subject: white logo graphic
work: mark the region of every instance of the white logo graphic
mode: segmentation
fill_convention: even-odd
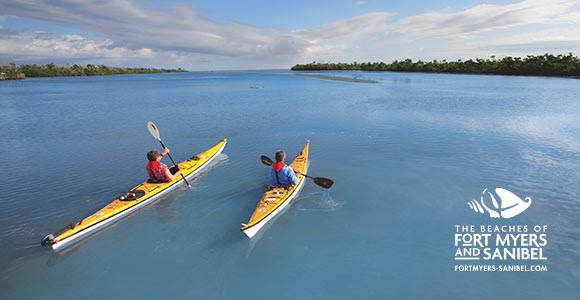
[[[531,197],[527,197],[523,200],[508,190],[501,188],[496,188],[495,192],[501,200],[501,204],[499,204],[495,197],[491,192],[487,192],[487,188],[483,190],[479,203],[476,199],[467,202],[467,203],[471,209],[482,214],[489,213],[490,218],[511,218],[523,212],[531,205],[532,201]],[[495,210],[488,207],[484,202],[484,198],[486,195],[486,191],[489,196]]]

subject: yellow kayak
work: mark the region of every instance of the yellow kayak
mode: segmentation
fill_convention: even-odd
[[[130,190],[127,194],[121,196],[103,208],[92,215],[80,221],[72,223],[59,230],[52,234],[48,235],[42,240],[41,244],[45,246],[50,245],[55,251],[66,247],[86,237],[100,229],[143,207],[185,183],[181,176],[170,182],[156,183],[144,182]],[[219,143],[208,150],[178,164],[179,168],[187,179],[190,179],[201,172],[203,168],[210,164],[223,150],[228,140],[224,139]]]
[[[251,239],[260,229],[277,215],[280,214],[299,193],[306,180],[305,176],[299,176],[297,185],[286,187],[271,187],[263,196],[250,219],[248,224],[243,224],[241,231],[245,233]],[[307,173],[309,149],[309,142],[308,140],[304,148],[292,162],[290,166],[294,170],[302,172],[303,174]]]

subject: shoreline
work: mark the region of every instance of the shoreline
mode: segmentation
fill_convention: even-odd
[[[489,59],[474,59],[451,61],[444,60],[422,61],[423,60],[413,61],[412,59],[396,60],[391,63],[378,62],[352,63],[324,63],[316,62],[305,64],[297,64],[290,69],[293,71],[360,71],[389,72],[429,73],[442,74],[464,74],[487,75],[528,76],[557,77],[580,79],[580,57],[575,56],[571,53],[564,55],[560,55],[547,54],[537,56],[529,55],[523,58],[507,56],[501,59],[496,59],[494,55]]]
[[[77,77],[100,76],[120,75],[129,74],[143,74],[168,73],[189,72],[183,68],[174,69],[165,69],[147,68],[139,67],[133,68],[111,67],[103,65],[96,66],[91,64],[84,66],[76,65],[58,66],[53,63],[45,65],[24,65],[16,66],[14,62],[9,64],[0,66],[0,81],[15,80],[23,80],[27,78],[62,77]]]
[[[518,76],[525,77],[536,77],[557,78],[580,79],[580,76],[572,75],[568,76],[560,75],[535,75],[513,74],[506,74],[484,73],[477,73],[439,72],[412,71],[388,71],[366,70],[290,70],[297,73],[320,72],[354,72],[377,73],[407,73],[430,74],[439,74],[462,75],[475,75],[498,76],[507,76],[514,77]],[[295,74],[295,76],[306,77],[325,76],[327,75],[317,75]],[[329,76],[327,77],[346,78],[348,77]],[[367,81],[372,81],[372,83],[377,83],[377,81],[369,80]],[[358,79],[353,78],[354,82],[357,82]]]

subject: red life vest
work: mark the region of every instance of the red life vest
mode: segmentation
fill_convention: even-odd
[[[150,161],[147,166],[146,169],[148,172],[151,180],[158,180],[158,178],[156,178],[154,171],[159,167],[160,163],[159,161]]]
[[[277,173],[278,172],[286,166],[284,163],[285,162],[276,162],[272,164],[272,168],[273,167],[275,172]]]

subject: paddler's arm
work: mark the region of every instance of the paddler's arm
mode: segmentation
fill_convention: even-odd
[[[170,153],[170,152],[169,148],[166,147],[160,155],[163,156],[164,156]]]
[[[288,180],[290,181],[292,185],[296,185],[298,182],[297,174],[298,176],[300,173],[299,171],[295,171],[290,167],[288,166],[287,168],[291,169],[290,170],[287,175]]]
[[[178,177],[183,173],[181,172],[183,171],[179,170],[174,174],[171,174],[171,171],[168,169],[166,169],[165,172],[165,176],[171,181],[175,180]]]

